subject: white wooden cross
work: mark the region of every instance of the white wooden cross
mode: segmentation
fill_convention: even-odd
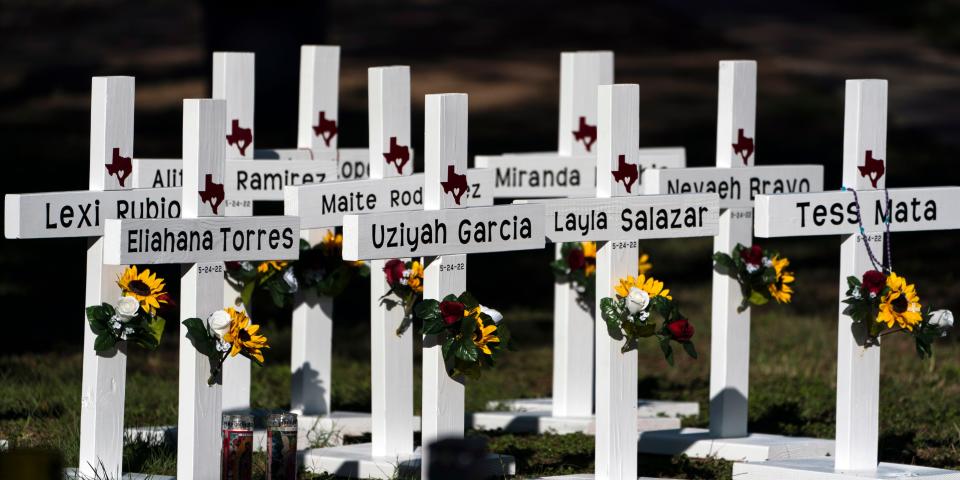
[[[49,238],[88,237],[85,295],[85,306],[116,302],[121,294],[116,282],[124,267],[103,265],[103,225],[107,218],[175,218],[181,215],[180,190],[176,188],[144,189],[131,189],[133,141],[135,82],[134,77],[94,77],[92,81],[91,104],[91,128],[89,166],[89,190],[81,191],[5,195],[4,229],[6,238]],[[86,476],[104,475],[119,476],[122,468],[123,428],[126,364],[126,344],[121,342],[111,354],[98,355],[93,348],[95,337],[84,317],[83,367],[80,429],[79,474]]]
[[[595,478],[606,480],[637,479],[637,396],[638,354],[636,350],[621,352],[623,341],[611,338],[599,310],[600,300],[612,295],[621,278],[638,275],[638,241],[643,239],[711,236],[717,233],[718,197],[713,193],[678,195],[640,196],[624,170],[636,172],[639,153],[639,87],[636,83],[598,86],[598,142],[596,199],[570,199],[545,201],[548,222],[547,235],[552,242],[598,240],[595,301],[596,381],[596,421]],[[589,232],[567,229],[565,220],[569,217],[587,219],[598,226]],[[664,216],[673,220],[661,223],[652,220]],[[607,219],[606,228],[601,228],[600,215]],[[640,347],[655,348],[652,341]]]
[[[753,200],[757,195],[786,192],[820,192],[823,187],[823,167],[819,165],[782,165],[754,166],[756,155],[756,86],[757,64],[751,60],[720,61],[719,68],[718,109],[716,144],[716,167],[649,170],[644,173],[644,191],[648,194],[680,194],[694,192],[714,192],[719,195],[721,209],[719,233],[714,239],[713,250],[729,254],[737,244],[752,245]],[[642,452],[664,454],[684,454],[694,457],[719,457],[731,460],[751,460],[830,455],[834,446],[827,440],[747,433],[750,336],[750,309],[738,313],[742,293],[737,282],[728,276],[713,272],[710,396],[710,428],[642,432],[639,447]]]
[[[286,188],[285,214],[301,216],[301,228],[333,228],[342,225],[345,214],[418,210],[423,208],[423,174],[412,174],[413,152],[407,148],[410,144],[410,70],[405,66],[369,68],[370,179]],[[312,450],[306,454],[304,462],[311,471],[334,473],[364,478],[392,474],[396,463],[413,459],[413,431],[419,422],[413,415],[413,332],[398,337],[396,330],[403,317],[401,309],[386,310],[380,300],[390,289],[382,272],[386,260],[374,260],[370,262],[371,278],[371,380],[372,410],[367,428],[372,434],[372,443]],[[311,370],[311,380],[328,392],[331,386],[331,325],[310,343],[309,357],[302,368]],[[472,169],[467,172],[468,190],[462,200],[469,206],[492,206],[492,172]],[[328,403],[307,413],[313,424],[324,419],[314,418],[322,414],[337,423],[333,427],[339,431],[353,429],[357,414],[329,411]],[[395,159],[391,152],[396,153],[407,147],[406,162]]]
[[[428,257],[424,275],[424,299],[440,299],[451,293],[457,295],[466,290],[466,254],[541,248],[544,244],[544,211],[542,205],[512,205],[469,208],[463,198],[469,188],[465,174],[467,170],[467,96],[463,94],[427,95],[425,117],[425,168],[423,198],[424,210],[381,214],[349,215],[344,216],[344,260],[383,259],[422,256]],[[427,446],[439,439],[462,437],[464,432],[464,380],[449,377],[436,336],[426,336],[423,349],[422,465],[428,465]],[[512,458],[494,455],[488,461],[495,474],[513,474]],[[428,469],[422,468],[422,476],[427,479]]]
[[[594,197],[597,189],[596,164],[597,87],[614,83],[614,54],[610,51],[579,51],[561,53],[560,115],[557,152],[476,157],[476,166],[495,169],[494,198]],[[594,365],[581,359],[593,357],[594,314],[580,306],[575,286],[556,282],[554,289],[553,398],[515,399],[491,402],[491,407],[506,405],[511,411],[480,412],[473,415],[473,427],[480,429],[506,429],[512,431],[554,431],[561,433],[591,430],[594,401]],[[696,402],[673,402],[641,400],[639,414],[643,417],[655,417],[646,427],[668,428],[680,425],[676,419],[671,422],[660,416],[697,415],[700,408]],[[680,168],[685,166],[685,151],[683,147],[639,148],[637,162],[639,174],[636,189],[642,188],[642,172],[655,168]],[[559,259],[562,243],[558,243],[555,248]]]
[[[184,103],[182,218],[161,220],[107,220],[104,231],[104,262],[108,264],[184,264],[181,279],[181,320],[196,317],[205,320],[213,312],[223,308],[223,262],[259,259],[296,259],[299,253],[298,239],[299,223],[297,217],[225,217],[223,209],[225,162],[222,140],[227,132],[227,101],[214,99],[187,99]],[[209,360],[195,349],[186,337],[187,329],[180,325],[177,479],[216,479],[220,473],[221,421],[221,384],[207,385],[210,369]]]
[[[857,204],[851,191],[838,191],[805,194],[763,195],[757,196],[755,234],[760,237],[780,237],[826,235],[841,235],[838,342],[836,445],[836,457],[756,463],[736,463],[733,472],[737,478],[763,479],[786,478],[821,479],[862,479],[917,478],[960,479],[960,472],[909,465],[878,463],[879,411],[880,345],[869,342],[843,311],[847,276],[860,278],[865,271],[872,269],[866,245],[880,256],[883,249],[884,216],[891,216],[890,231],[928,231],[960,228],[960,213],[954,207],[960,198],[960,187],[901,188],[888,190],[890,203],[885,200],[887,163],[886,140],[887,110],[887,80],[847,80],[846,88],[843,154],[843,185],[857,190],[864,231],[860,233],[857,218]]]

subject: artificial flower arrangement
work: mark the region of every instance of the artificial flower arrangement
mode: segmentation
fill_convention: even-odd
[[[99,353],[108,351],[115,347],[117,343],[127,341],[150,350],[156,349],[160,342],[165,323],[164,319],[157,314],[161,305],[170,303],[170,299],[165,289],[165,280],[148,269],[139,271],[135,265],[131,265],[119,276],[117,283],[121,290],[121,295],[115,306],[108,303],[86,308],[86,315],[92,331],[96,336],[94,343],[94,350]]]
[[[422,321],[423,334],[437,336],[450,377],[463,375],[472,378],[479,378],[483,370],[493,367],[497,356],[504,350],[511,347],[511,339],[509,331],[502,321],[502,315],[497,311],[479,304],[470,293],[464,292],[458,296],[448,295],[441,301],[431,299],[423,300],[415,306],[415,316]]]
[[[264,360],[262,349],[269,348],[266,337],[259,333],[259,325],[253,324],[243,308],[239,307],[230,307],[213,312],[206,321],[196,318],[191,318],[182,322],[187,329],[187,337],[198,352],[208,357],[210,364],[210,374],[207,385],[213,385],[220,380],[224,361],[229,357],[234,357],[239,354],[262,366]]]
[[[582,242],[565,242],[561,245],[560,257],[551,263],[551,268],[557,281],[561,283],[566,283],[571,285],[577,293],[577,301],[580,307],[588,311],[593,311],[595,284],[596,256],[597,248],[596,243],[591,241]]]
[[[596,259],[597,249],[597,243],[590,241],[582,242],[565,242],[561,245],[560,258],[553,261],[550,265],[556,279],[560,283],[566,283],[572,285],[577,293],[577,301],[581,308],[592,312],[594,307]],[[642,252],[638,261],[638,268],[640,273],[645,274],[652,268],[648,254]]]
[[[251,262],[226,262],[226,278],[240,293],[240,302],[249,309],[255,291],[260,287],[268,292],[275,306],[280,308],[290,303],[293,296],[301,287],[315,290],[319,296],[334,297],[343,292],[353,278],[357,276],[366,277],[369,273],[369,269],[364,262],[342,261],[342,236],[328,229],[322,241],[315,246],[310,246],[309,242],[301,239],[299,259],[295,262],[277,261],[265,261],[255,264]]]
[[[947,330],[953,327],[953,314],[948,310],[924,310],[914,284],[909,284],[905,278],[891,271],[887,273],[876,270],[867,270],[860,279],[854,276],[847,277],[848,289],[843,303],[847,304],[843,312],[856,323],[866,327],[870,338],[875,340],[885,335],[902,331],[913,336],[918,355],[922,358],[932,357],[932,343],[936,338],[947,335]]]
[[[715,270],[734,279],[739,283],[742,295],[741,304],[737,307],[737,312],[743,312],[752,305],[760,306],[766,304],[772,299],[781,304],[790,302],[794,289],[789,285],[795,281],[794,273],[787,270],[790,264],[789,259],[780,256],[779,252],[762,249],[758,244],[746,247],[738,243],[731,255],[721,252],[716,252],[713,257]]]
[[[615,296],[602,298],[600,304],[601,316],[606,323],[609,335],[616,340],[625,340],[620,352],[627,352],[638,348],[639,338],[656,337],[666,360],[672,366],[674,362],[672,342],[678,342],[690,357],[697,358],[697,352],[691,340],[694,334],[694,328],[685,316],[680,313],[678,306],[662,282],[641,273],[638,277],[629,276],[621,279],[615,289]],[[664,321],[659,326],[652,316],[654,312]]]
[[[413,321],[415,305],[422,300],[424,268],[419,260],[404,261],[397,259],[392,259],[385,263],[383,270],[386,281],[390,289],[380,300],[388,310],[402,305],[404,316],[396,332],[399,337],[409,328]]]

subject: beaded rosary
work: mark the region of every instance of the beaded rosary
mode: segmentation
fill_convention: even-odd
[[[860,233],[870,260],[875,270],[880,271],[885,274],[889,274],[892,270],[891,241],[890,228],[892,213],[892,207],[886,187],[883,190],[887,207],[887,213],[882,215],[884,226],[883,238],[884,252],[884,257],[882,262],[877,259],[871,247],[865,232],[862,219],[862,210],[857,191],[853,188],[842,186],[840,191],[850,191],[853,193],[857,210],[857,219]]]

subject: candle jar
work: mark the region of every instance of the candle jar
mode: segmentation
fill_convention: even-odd
[[[253,416],[247,415],[223,414],[222,420],[221,480],[250,480],[252,476],[253,444]]]
[[[280,414],[272,414],[268,417],[267,430],[267,480],[295,480],[297,476],[297,438],[298,428],[297,415],[290,413],[282,413]]]

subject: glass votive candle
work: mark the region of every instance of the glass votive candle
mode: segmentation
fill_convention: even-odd
[[[295,480],[297,476],[297,440],[298,426],[297,415],[292,413],[281,413],[279,414],[272,414],[268,417],[267,428],[267,480]]]
[[[223,414],[222,420],[221,480],[250,480],[252,476],[253,450],[253,431],[254,423],[252,415]]]

